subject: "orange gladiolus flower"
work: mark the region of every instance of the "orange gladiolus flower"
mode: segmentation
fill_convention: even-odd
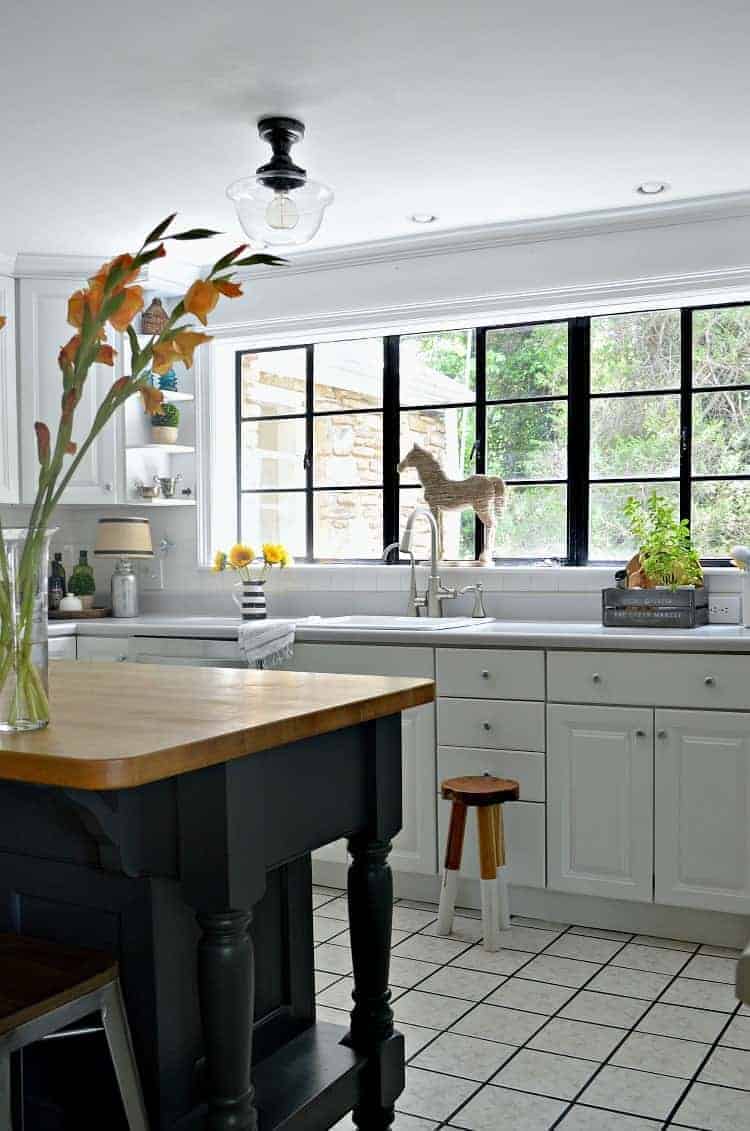
[[[126,330],[138,312],[142,310],[144,305],[143,292],[141,286],[135,286],[124,289],[125,298],[115,313],[108,319],[114,329],[121,332]]]
[[[230,298],[240,297],[243,293],[241,286],[239,284],[227,279],[219,279],[214,281],[213,285],[223,296]]]
[[[164,395],[162,391],[151,386],[143,386],[138,389],[144,405],[144,411],[151,415],[157,412],[163,403]]]
[[[105,344],[99,347],[96,357],[96,362],[112,366],[113,366],[116,353],[112,346]]]
[[[207,315],[216,307],[219,297],[219,291],[214,283],[203,280],[196,280],[189,289],[184,300],[184,307],[186,312],[195,315],[205,326],[207,323]]]
[[[78,349],[80,345],[81,339],[80,335],[76,334],[61,348],[58,357],[58,362],[61,369],[69,365],[71,366],[75,364]]]
[[[152,369],[154,373],[161,374],[165,374],[175,361],[180,360],[180,354],[173,341],[167,341],[154,344],[153,351]]]
[[[186,368],[190,368],[193,364],[194,354],[195,349],[202,344],[211,340],[211,336],[198,332],[188,330],[184,330],[175,335],[174,344],[179,353],[179,359],[184,364]]]
[[[4,316],[0,316],[0,329],[1,329],[5,326],[6,322],[6,317]]]
[[[132,269],[132,265],[134,261],[132,256],[128,254],[122,254],[102,266],[95,276],[91,277],[89,281],[92,290],[103,291],[108,276],[114,269],[125,269],[123,275],[113,290],[113,294],[118,293],[136,279],[139,273],[139,268]]]

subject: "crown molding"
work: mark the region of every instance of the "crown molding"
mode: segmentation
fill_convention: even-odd
[[[550,318],[618,312],[693,303],[731,301],[750,294],[750,265],[715,270],[639,278],[619,278],[597,283],[533,290],[507,291],[403,304],[319,311],[293,318],[282,314],[278,318],[211,325],[212,336],[219,340],[252,336],[257,345],[287,344],[349,333],[404,333],[469,325],[512,323],[540,317]]]
[[[13,268],[7,272],[18,278],[68,278],[75,281],[86,279],[97,272],[109,256],[90,256],[26,253],[20,252],[14,259],[7,257]],[[165,295],[182,294],[197,276],[199,269],[196,265],[178,260],[166,264],[164,258],[145,265],[137,281],[145,290]],[[0,255],[0,273],[3,273],[3,257]]]
[[[429,256],[466,253],[508,246],[643,230],[717,221],[750,216],[750,191],[678,200],[668,200],[625,207],[446,230],[430,234],[421,234],[290,253],[283,275],[302,274],[362,265],[385,264]],[[279,268],[259,266],[239,273],[255,278],[272,276]]]

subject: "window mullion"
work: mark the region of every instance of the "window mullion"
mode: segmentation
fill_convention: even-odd
[[[487,463],[486,436],[487,401],[486,394],[486,328],[482,327],[476,330],[475,341],[475,470],[476,474],[486,474]],[[485,527],[475,514],[475,557],[478,561],[484,549]]]
[[[683,308],[680,313],[681,317],[680,341],[681,345],[681,391],[680,466],[680,518],[691,520],[692,431],[693,339],[693,308]]]
[[[572,565],[585,565],[588,560],[589,512],[590,413],[591,406],[590,351],[590,318],[578,318],[569,320],[568,327],[568,494],[567,502],[568,522],[568,563]]]
[[[314,451],[314,419],[313,415],[314,399],[314,345],[307,345],[306,350],[306,408],[305,412],[306,432],[304,462],[306,477],[305,493],[306,497],[306,556],[308,561],[313,561],[315,552],[314,541],[314,496],[313,492],[314,478],[313,473]]]
[[[398,335],[389,335],[383,339],[383,387],[382,392],[383,414],[383,448],[382,452],[383,468],[382,472],[383,490],[383,547],[399,539],[399,479],[397,467],[400,457],[399,373],[400,341]]]

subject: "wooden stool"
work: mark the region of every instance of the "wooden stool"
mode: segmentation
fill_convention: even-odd
[[[0,933],[0,1129],[11,1129],[11,1054],[95,1012],[100,1013],[130,1131],[147,1131],[148,1123],[119,982],[117,965],[110,956],[95,951],[78,949],[23,936]],[[84,1070],[80,1087],[86,1084]]]
[[[500,930],[510,928],[510,918],[502,810],[502,802],[518,800],[519,782],[484,775],[446,779],[441,786],[441,797],[452,802],[450,823],[446,847],[445,866],[440,898],[437,931],[438,935],[450,935],[452,928],[465,831],[467,807],[476,807],[479,843],[480,875],[484,949],[495,952],[500,946]]]

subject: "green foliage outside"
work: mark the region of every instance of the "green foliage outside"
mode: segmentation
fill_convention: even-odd
[[[679,498],[680,396],[680,316],[675,310],[592,318],[591,349],[591,392],[601,394],[630,392],[644,395],[595,397],[591,403],[591,478],[663,477],[658,493],[675,506]],[[567,467],[567,324],[560,323],[495,330],[487,333],[487,399],[553,397],[563,399],[516,405],[493,404],[487,411],[487,472],[509,479],[566,479]],[[693,473],[699,475],[747,474],[750,469],[750,394],[737,388],[711,392],[711,387],[750,383],[750,308],[737,307],[694,312],[693,370],[694,374]],[[495,554],[504,557],[565,556],[566,494],[565,486],[509,486],[506,511],[499,525]],[[750,539],[750,482],[710,482],[693,484],[693,541],[701,557],[726,557],[729,545]],[[629,495],[644,501],[653,492],[653,484],[593,484],[590,503],[590,556],[592,560],[625,560],[637,549],[624,508]],[[426,364],[463,382],[474,363],[474,339],[464,330],[422,336],[419,349]],[[473,522],[468,512],[462,522],[461,555],[473,558]],[[459,465],[467,476],[474,471],[472,440],[462,441]]]

